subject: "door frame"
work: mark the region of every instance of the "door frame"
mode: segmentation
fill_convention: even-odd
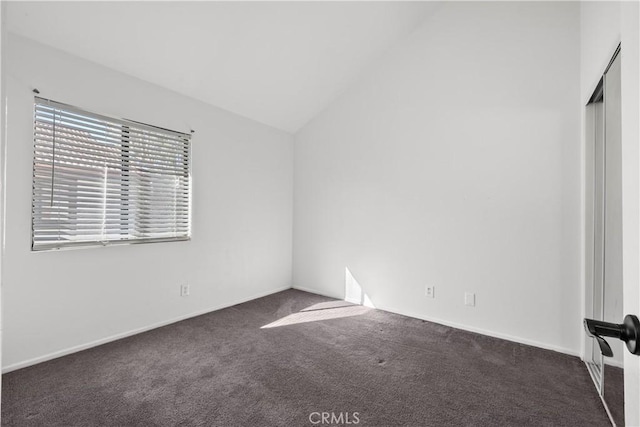
[[[622,190],[623,206],[622,210],[623,242],[623,310],[625,314],[640,314],[640,119],[640,2],[621,2],[619,11],[619,20],[610,21],[609,28],[605,28],[598,33],[606,37],[617,33],[617,40],[622,41],[623,47],[621,67],[622,103],[621,113],[622,117]],[[640,399],[640,357],[624,351],[625,425],[640,425],[640,407],[637,403]],[[585,194],[585,136],[583,133],[582,149],[583,207]],[[584,361],[585,342],[588,338],[584,332],[581,336]],[[583,231],[583,262],[585,259],[586,236]],[[588,100],[582,98],[579,107],[585,115],[584,103]],[[583,210],[582,222],[584,227],[586,214]],[[586,295],[582,293],[583,304]],[[585,277],[583,268],[582,273],[584,282]],[[586,129],[583,122],[582,130]]]
[[[622,103],[621,113],[622,127],[621,141],[622,145],[622,187],[623,207],[622,211],[623,231],[623,309],[625,314],[640,315],[640,141],[640,4],[636,2],[621,2],[621,36],[623,47],[621,67]],[[625,419],[626,425],[640,425],[640,357],[624,351]]]

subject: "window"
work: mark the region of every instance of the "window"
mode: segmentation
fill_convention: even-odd
[[[32,217],[32,250],[36,251],[73,246],[184,240],[190,239],[190,135],[163,129],[127,120],[114,119],[84,111],[67,105],[35,97]]]

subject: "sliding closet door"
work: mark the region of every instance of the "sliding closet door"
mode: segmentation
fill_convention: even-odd
[[[587,274],[588,282],[593,286],[587,290],[587,298],[592,300],[587,305],[586,317],[598,320],[604,320],[604,283],[605,233],[604,229],[605,219],[605,156],[604,99],[600,97],[587,106],[587,178],[587,187],[586,192],[589,197],[587,204],[587,212],[590,216],[587,220],[587,235],[591,244],[586,245],[590,252],[587,256],[588,264]],[[598,391],[602,393],[603,373],[604,358],[595,340],[589,339],[587,343],[590,349],[586,360]]]
[[[620,324],[624,317],[623,304],[623,241],[622,218],[622,169],[621,118],[621,56],[619,54],[611,64],[604,77],[605,137],[605,172],[604,255],[604,321]],[[624,353],[627,351],[623,342],[619,340],[607,340],[613,351],[613,357],[605,358],[604,375],[604,399],[618,427],[624,424],[623,403],[624,399],[623,368]]]

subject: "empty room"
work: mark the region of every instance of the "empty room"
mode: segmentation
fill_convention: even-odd
[[[581,426],[640,426],[640,2],[630,1],[0,1],[0,282],[1,426],[279,426]]]

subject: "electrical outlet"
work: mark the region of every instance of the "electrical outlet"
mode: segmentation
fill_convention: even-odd
[[[185,297],[185,296],[189,296],[190,292],[190,288],[188,284],[184,284],[180,286],[180,296]]]
[[[435,298],[435,287],[433,286],[426,286],[425,291],[425,296],[431,298]]]
[[[467,306],[475,307],[475,293],[471,293],[465,292],[464,299],[464,304]]]

